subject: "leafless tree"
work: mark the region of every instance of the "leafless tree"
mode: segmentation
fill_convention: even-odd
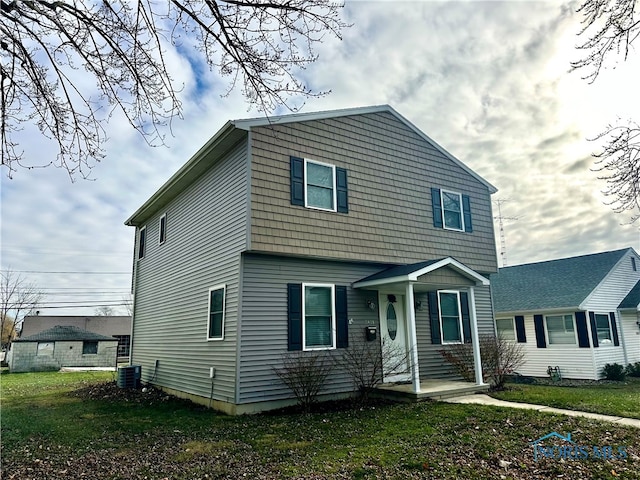
[[[86,0],[57,1],[35,0],[0,0],[0,107],[1,157],[10,177],[19,167],[34,168],[33,159],[26,160],[15,135],[22,129],[37,126],[42,135],[58,143],[58,156],[37,166],[55,165],[66,169],[72,177],[76,174],[86,176],[92,165],[103,157],[103,145],[106,139],[105,122],[119,109],[130,124],[153,146],[163,142],[162,127],[181,114],[180,91],[184,86],[174,83],[167,54],[170,48],[182,55],[198,69],[203,65],[228,79],[227,89],[220,93],[224,96],[239,85],[247,101],[266,113],[282,105],[294,110],[290,103],[292,96],[317,96],[327,92],[315,92],[302,82],[300,71],[317,59],[313,46],[327,35],[340,38],[341,30],[347,26],[340,18],[341,4],[328,0],[172,0],[164,2],[148,0],[110,2]],[[93,88],[85,82],[88,73],[97,84]]]
[[[5,342],[4,333],[7,332],[9,340],[14,337],[18,326],[22,321],[23,317],[34,309],[40,301],[42,297],[41,293],[34,284],[29,282],[21,275],[9,269],[1,271],[0,290],[0,331],[3,332],[3,342]],[[3,343],[3,347],[7,345]]]
[[[95,309],[95,315],[98,316],[113,316],[114,314],[114,310],[112,307],[108,306],[100,306]]]
[[[585,0],[577,11],[583,14],[583,27],[580,34],[587,39],[576,48],[585,52],[585,56],[572,64],[572,69],[586,72],[583,78],[592,83],[596,80],[605,64],[613,57],[621,57],[626,60],[640,34],[640,14],[637,0]],[[607,185],[604,193],[613,200],[610,203],[616,213],[632,212],[631,223],[640,219],[640,126],[630,119],[626,124],[610,125],[593,140],[602,140],[606,142],[601,152],[594,155],[597,159],[595,170],[601,173],[600,178],[606,181]]]

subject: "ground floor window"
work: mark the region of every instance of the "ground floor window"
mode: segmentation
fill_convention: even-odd
[[[496,319],[496,327],[498,336],[503,339],[510,340],[516,340],[516,335],[514,322],[514,318],[504,318],[500,319]]]
[[[225,299],[226,285],[219,285],[209,290],[208,340],[222,340],[224,337]]]
[[[613,338],[610,323],[609,315],[605,314],[595,314],[595,318],[598,344],[603,345],[613,344]]]
[[[456,291],[438,291],[439,305],[439,311],[441,327],[442,343],[462,343],[462,320],[460,304],[460,292]]]
[[[565,315],[550,315],[545,317],[548,338],[548,342],[550,345],[555,344],[576,344],[576,339],[574,319],[572,314],[567,314]]]
[[[318,349],[328,349],[335,348],[336,333],[335,318],[335,302],[334,285],[312,284],[303,284],[303,291],[304,296],[303,309],[303,344],[305,350]]]
[[[54,352],[54,342],[38,342],[37,347],[37,351],[36,355],[39,356],[52,356]]]
[[[98,341],[83,341],[83,349],[82,353],[83,355],[92,354],[97,354],[98,352]]]

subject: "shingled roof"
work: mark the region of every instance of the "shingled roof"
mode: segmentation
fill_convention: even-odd
[[[72,326],[62,326],[58,325],[51,328],[29,336],[13,340],[13,342],[44,342],[67,341],[117,341],[116,338],[98,334]]]
[[[640,304],[640,280],[632,289],[623,300],[619,306],[620,309],[636,309]]]
[[[495,312],[512,312],[559,308],[577,308],[600,283],[625,254],[629,253],[633,249],[627,248],[619,250],[541,262],[501,268],[498,273],[491,276],[491,282]]]

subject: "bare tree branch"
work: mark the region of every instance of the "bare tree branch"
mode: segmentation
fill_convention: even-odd
[[[572,69],[586,71],[584,78],[590,83],[595,82],[607,60],[611,57],[622,56],[625,61],[628,57],[633,43],[640,35],[640,17],[637,0],[585,0],[578,10],[584,16],[582,29],[580,33],[588,38],[576,48],[587,52],[583,58],[571,64]],[[618,213],[631,212],[631,224],[640,218],[640,128],[637,123],[630,121],[626,124],[608,125],[604,131],[592,140],[607,142],[600,153],[594,154],[597,159],[594,169],[601,174],[599,178],[606,181],[607,188],[602,192],[612,199],[608,204]]]
[[[41,300],[42,294],[33,283],[28,282],[25,278],[10,269],[1,272],[0,277],[0,332],[2,332],[2,344],[3,348],[17,333],[17,328],[22,321],[23,317],[34,309]]]
[[[20,167],[29,168],[52,165],[66,169],[72,178],[77,174],[86,178],[92,166],[104,157],[105,124],[117,110],[152,145],[163,144],[163,128],[182,111],[179,95],[182,85],[175,84],[166,55],[168,49],[196,49],[202,57],[191,61],[201,61],[220,75],[229,79],[229,87],[220,94],[224,96],[239,84],[249,103],[266,114],[281,106],[294,110],[290,98],[324,95],[328,92],[315,92],[301,81],[301,71],[317,59],[312,46],[328,35],[339,38],[341,30],[347,26],[339,16],[342,5],[329,0],[216,0],[140,0],[136,2],[13,0],[1,0],[0,47],[0,156],[10,178]],[[58,150],[56,158],[26,159],[17,139],[20,131],[33,127],[34,123],[42,135],[56,142]],[[95,80],[95,87],[87,87],[84,79],[87,73]]]

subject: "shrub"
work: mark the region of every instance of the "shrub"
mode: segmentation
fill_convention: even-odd
[[[608,363],[602,369],[602,374],[606,380],[621,381],[625,379],[626,375],[625,370],[623,366],[617,363],[612,364]]]
[[[509,376],[515,372],[524,362],[524,354],[521,344],[491,335],[480,335],[479,341],[483,374],[483,381],[490,383],[493,389],[502,389]],[[471,382],[475,382],[473,347],[471,343],[449,345],[447,349],[439,350],[443,357],[464,380]]]
[[[339,365],[351,378],[356,389],[359,393],[361,400],[366,401],[369,392],[383,381],[383,375],[385,371],[394,371],[404,365],[409,366],[409,353],[402,349],[392,346],[383,340],[382,348],[378,342],[352,342],[349,348],[344,350],[337,361]]]
[[[640,377],[640,362],[637,362],[633,364],[630,363],[625,369],[626,375],[633,377]]]
[[[283,382],[288,387],[292,390],[299,404],[305,412],[309,411],[311,406],[317,401],[317,397],[333,367],[333,359],[324,352],[308,352],[296,351],[294,352],[288,352],[282,355],[282,367],[274,367],[273,369],[276,374]]]

